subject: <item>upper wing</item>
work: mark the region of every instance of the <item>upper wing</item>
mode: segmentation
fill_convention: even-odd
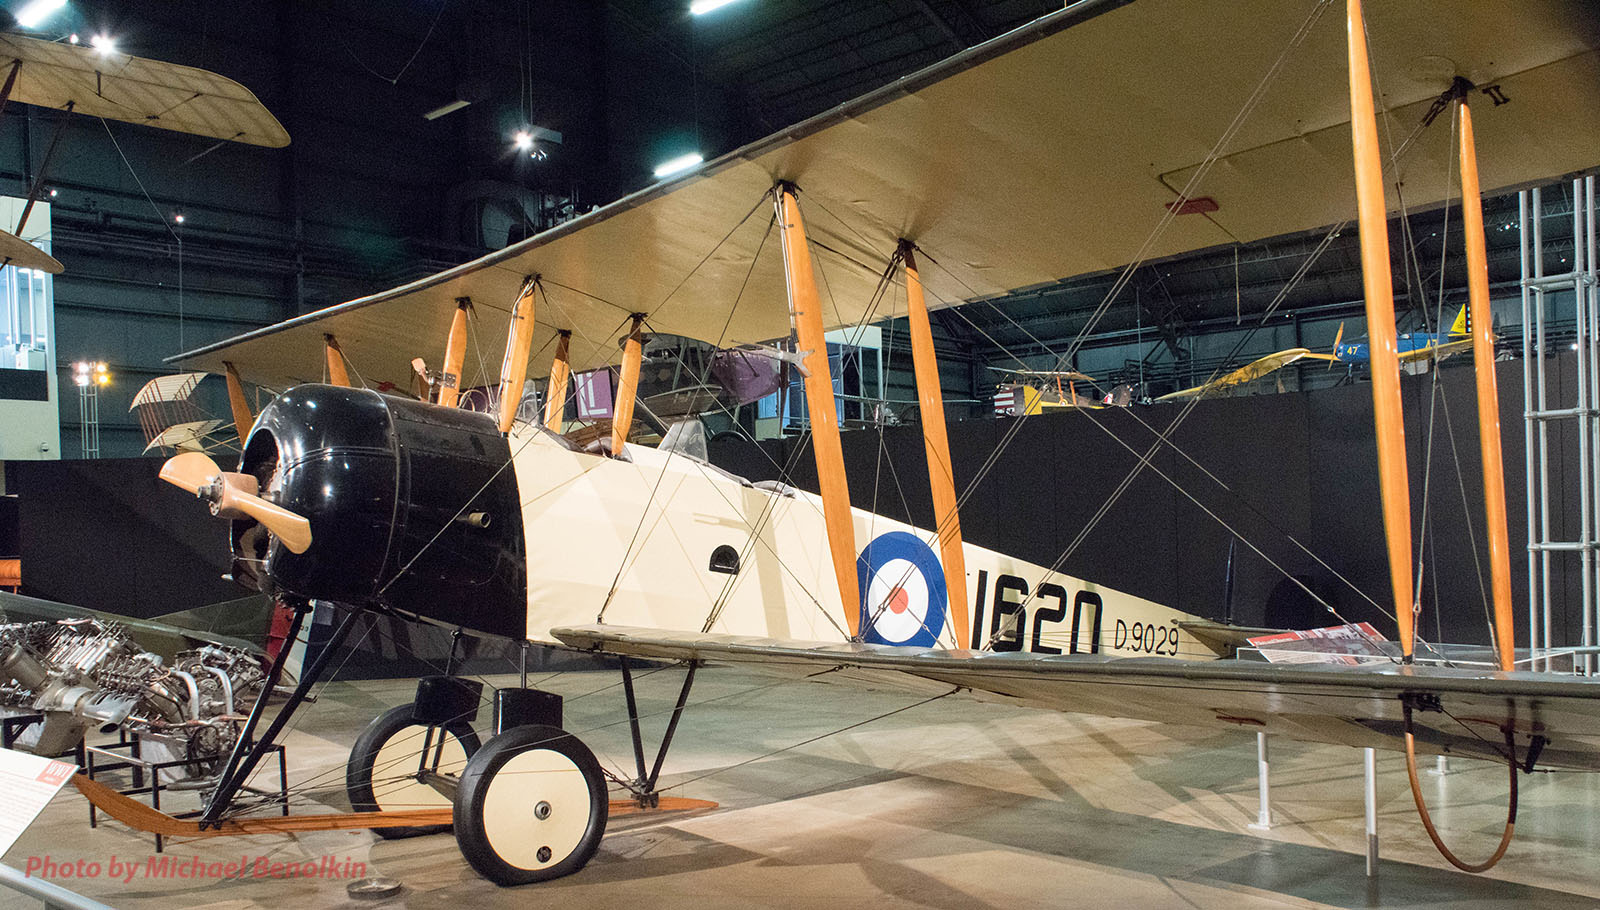
[[[1415,714],[1418,750],[1499,759],[1502,726],[1516,729],[1521,744],[1537,734],[1547,741],[1538,762],[1543,766],[1600,770],[1600,679],[1388,665],[1380,669],[1234,660],[1198,661],[1070,655],[929,650],[872,645],[790,641],[598,625],[553,629],[555,637],[575,648],[663,659],[739,663],[802,676],[828,674],[880,683],[901,679],[958,688],[1048,709],[1185,724],[1238,726],[1303,740],[1389,749],[1401,748],[1402,694],[1436,702],[1438,709]]]
[[[290,137],[279,122],[247,88],[232,80],[209,71],[117,53],[104,54],[90,47],[41,40],[14,34],[0,34],[0,72],[8,72],[19,63],[10,100],[62,110],[70,103],[75,113],[208,137],[270,147],[287,146]]]
[[[1308,229],[1350,218],[1353,206],[1344,24],[1337,14],[1317,19],[1197,189],[1217,202],[1216,211],[1176,216],[1158,236],[1153,230],[1312,13],[1328,3],[1272,0],[1196,3],[1187,0],[1081,1],[846,104],[503,250],[446,272],[173,358],[185,367],[220,372],[225,359],[262,383],[320,376],[322,335],[332,333],[365,378],[407,383],[411,358],[442,350],[458,298],[471,298],[479,320],[477,337],[496,347],[466,361],[464,385],[490,383],[512,304],[526,276],[542,274],[550,298],[538,300],[536,349],[560,329],[572,330],[571,365],[580,370],[612,360],[629,314],[644,313],[650,330],[731,345],[787,336],[789,323],[780,258],[764,196],[778,179],[795,181],[819,264],[826,325],[837,327],[899,315],[901,294],[874,299],[884,262],[904,236],[926,253],[922,275],[934,306],[987,297],[1150,258]],[[1512,103],[1482,109],[1477,127],[1483,186],[1493,190],[1600,164],[1600,41],[1583,0],[1411,0],[1374,5],[1369,14],[1373,65],[1381,73],[1389,114],[1407,133],[1449,83],[1414,62],[1443,58],[1480,84],[1497,84]],[[1450,194],[1450,128],[1442,117],[1414,140],[1404,161],[1407,205],[1431,205]]]
[[[1179,400],[1198,397],[1205,397],[1232,387],[1256,380],[1300,359],[1312,355],[1308,349],[1294,348],[1264,356],[1240,368],[1202,385],[1159,396],[1156,401]]]

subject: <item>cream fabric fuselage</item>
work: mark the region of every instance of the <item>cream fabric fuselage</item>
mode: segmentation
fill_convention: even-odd
[[[510,438],[525,533],[528,601],[527,630],[529,640],[551,642],[550,628],[596,622],[690,632],[703,631],[801,641],[846,641],[844,611],[833,576],[820,499],[802,491],[761,489],[686,455],[629,444],[629,461],[573,451],[543,430],[520,424]],[[1198,617],[967,543],[965,588],[974,649],[1200,658],[1217,656],[1179,631],[1177,623]],[[871,642],[954,648],[933,532],[854,508],[855,536],[867,567],[858,566],[868,597],[862,631]],[[739,556],[737,573],[713,571],[712,555],[723,546]]]

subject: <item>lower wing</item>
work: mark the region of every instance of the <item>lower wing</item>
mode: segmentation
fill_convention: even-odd
[[[1398,664],[1347,666],[1272,663],[1240,659],[1200,661],[920,649],[852,643],[809,642],[602,625],[553,629],[554,637],[577,649],[648,658],[739,664],[798,677],[834,677],[871,684],[929,684],[968,690],[981,697],[1056,710],[1184,724],[1237,726],[1301,740],[1398,750],[1403,748],[1403,704],[1412,704],[1418,752],[1500,760],[1506,730],[1513,732],[1520,754],[1533,756],[1541,766],[1600,771],[1600,679],[1529,672],[1499,672]]]

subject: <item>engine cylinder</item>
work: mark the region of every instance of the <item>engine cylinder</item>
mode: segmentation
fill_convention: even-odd
[[[390,606],[484,632],[519,638],[525,637],[525,589],[522,523],[509,446],[488,415],[345,387],[309,383],[283,392],[263,410],[245,445],[240,470],[258,477],[263,495],[311,521],[312,544],[304,553],[294,554],[247,518],[234,521],[235,578],[254,579],[256,588],[354,604]]]

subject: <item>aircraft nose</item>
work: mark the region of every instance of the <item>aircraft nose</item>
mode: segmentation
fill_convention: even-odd
[[[309,520],[313,543],[302,553],[289,552],[250,520],[235,520],[232,537],[236,578],[262,590],[361,605],[391,606],[493,634],[525,636],[526,593],[520,508],[509,446],[489,415],[346,387],[310,383],[286,391],[264,408],[246,443],[240,471],[258,479],[263,496]]]

